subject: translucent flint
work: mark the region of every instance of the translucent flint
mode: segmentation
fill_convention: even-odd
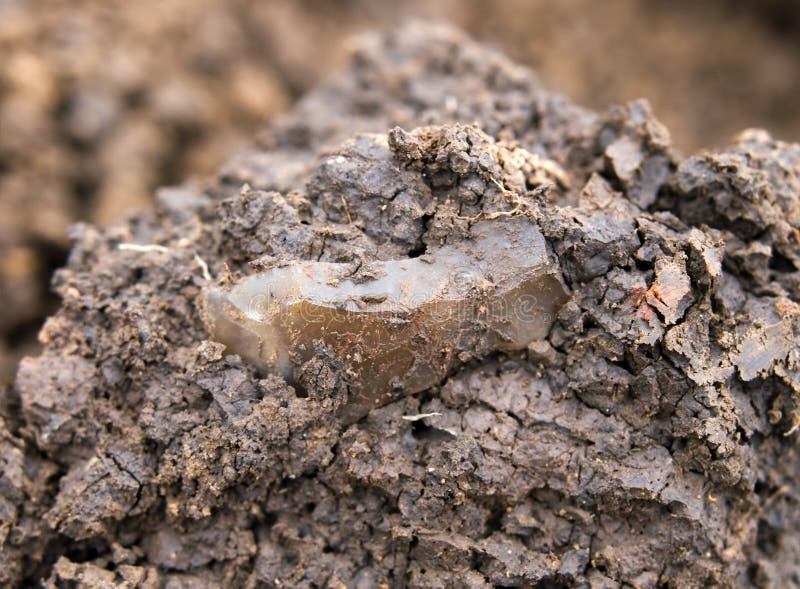
[[[213,338],[227,346],[228,351],[254,363],[267,372],[278,372],[293,384],[295,367],[311,359],[321,341],[342,361],[351,386],[346,412],[356,418],[401,394],[414,394],[438,383],[465,359],[480,357],[492,351],[524,349],[531,341],[545,337],[557,312],[567,295],[550,260],[539,227],[524,215],[478,222],[471,229],[471,238],[415,258],[374,262],[353,275],[353,264],[300,261],[244,278],[237,284],[206,289],[205,321]]]

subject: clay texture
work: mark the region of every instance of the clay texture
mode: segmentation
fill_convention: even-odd
[[[412,27],[362,42],[348,70],[304,98],[291,113],[264,131],[251,149],[231,158],[209,190],[178,188],[161,191],[157,208],[111,228],[76,227],[69,263],[53,281],[63,303],[41,332],[45,352],[22,363],[15,386],[4,396],[0,488],[0,578],[4,584],[44,583],[48,586],[537,587],[797,587],[800,558],[797,439],[800,396],[798,300],[800,147],[776,141],[763,132],[746,132],[725,152],[681,159],[645,101],[595,114],[545,90],[530,72],[444,28]],[[479,222],[524,219],[541,234],[546,256],[568,295],[545,337],[523,349],[466,354],[437,385],[377,407],[352,424],[340,417],[349,396],[347,367],[325,341],[292,371],[296,386],[215,344],[199,311],[204,290],[276,268],[311,262],[372,267],[466,241]]]

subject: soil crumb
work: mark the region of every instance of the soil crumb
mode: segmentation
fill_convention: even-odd
[[[188,587],[797,587],[800,576],[800,510],[798,504],[800,393],[800,146],[776,141],[763,131],[746,131],[726,151],[682,158],[644,100],[596,113],[546,91],[533,74],[447,28],[411,25],[384,36],[368,36],[355,48],[348,70],[318,88],[260,134],[256,144],[232,157],[207,189],[184,186],[159,190],[155,209],[108,228],[76,226],[68,264],[53,279],[62,305],[41,330],[42,354],[22,361],[15,385],[1,396],[0,585]],[[349,265],[363,285],[392,260],[418,260],[472,239],[475,228],[490,222],[499,253],[513,251],[513,239],[498,228],[523,223],[540,238],[541,255],[567,295],[545,333],[520,350],[467,345],[434,386],[392,400],[351,420],[341,416],[351,392],[352,369],[332,343],[320,338],[289,378],[233,354],[208,331],[200,312],[205,291],[300,263]]]

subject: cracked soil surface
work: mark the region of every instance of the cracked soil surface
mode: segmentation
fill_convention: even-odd
[[[413,26],[362,41],[347,71],[318,88],[261,134],[256,144],[228,160],[211,187],[160,190],[156,208],[103,230],[85,224],[75,229],[68,265],[54,277],[62,305],[42,329],[42,355],[22,361],[15,386],[4,395],[0,440],[0,583],[9,585],[44,582],[46,586],[247,587],[790,587],[800,585],[797,430],[800,418],[800,146],[776,141],[763,131],[747,131],[726,151],[681,159],[645,101],[596,113],[547,92],[529,71],[447,29]],[[469,353],[436,387],[383,404],[353,424],[338,417],[351,391],[337,354],[323,346],[294,373],[303,391],[276,374],[264,374],[210,340],[197,305],[210,276],[223,282],[277,265],[310,260],[350,264],[407,258],[467,231],[472,219],[512,210],[538,229],[569,295],[547,336],[522,351]],[[120,249],[120,243],[161,246]]]

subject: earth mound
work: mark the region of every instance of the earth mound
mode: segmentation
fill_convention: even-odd
[[[361,42],[347,71],[305,97],[295,109],[263,132],[254,146],[230,159],[208,190],[182,187],[159,190],[156,209],[106,229],[78,226],[68,264],[53,280],[62,305],[41,331],[42,355],[22,361],[15,386],[4,395],[0,492],[0,580],[5,584],[44,583],[48,586],[616,587],[797,586],[800,567],[797,439],[800,417],[800,146],[775,141],[763,131],[747,131],[726,152],[679,158],[666,131],[643,100],[595,114],[546,91],[531,73],[449,29],[415,25]],[[261,370],[211,339],[198,304],[210,287],[295,263],[368,264],[417,258],[449,241],[462,241],[477,222],[519,219],[541,235],[547,258],[567,295],[546,335],[521,350],[486,349],[464,354],[434,386],[374,408],[356,421],[340,418],[352,385],[338,350],[322,342],[293,372],[294,387],[280,373]]]

